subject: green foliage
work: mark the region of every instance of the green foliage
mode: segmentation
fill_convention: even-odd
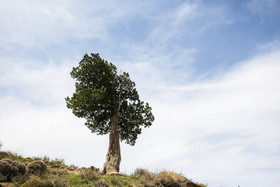
[[[95,166],[90,166],[89,169],[96,172],[99,172],[99,168],[93,167]]]
[[[152,109],[148,104],[140,100],[139,95],[135,87],[137,85],[132,81],[130,80],[129,73],[124,72],[118,76],[116,66],[100,58],[99,54],[92,54],[90,56],[86,54],[80,62],[78,67],[74,67],[71,73],[72,78],[76,80],[75,87],[76,87],[75,92],[72,97],[66,97],[67,107],[72,110],[75,116],[87,119],[85,124],[91,131],[100,135],[106,134],[110,132],[110,120],[115,116],[119,116],[119,127],[122,132],[120,138],[120,140],[125,142],[131,145],[135,144],[138,135],[141,134],[142,127],[146,128],[152,125],[154,117],[151,111]]]

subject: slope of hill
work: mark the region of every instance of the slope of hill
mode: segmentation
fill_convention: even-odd
[[[38,157],[28,158],[30,157],[25,158],[19,155],[9,152],[0,151],[0,187],[15,187],[19,186],[24,187],[48,187],[55,186],[59,187],[68,186],[83,186],[88,187],[92,186],[99,187],[113,186],[126,187],[155,187],[159,186],[164,187],[206,187],[202,184],[195,183],[181,175],[173,172],[165,171],[157,173],[152,173],[145,169],[136,169],[134,173],[130,175],[121,174],[103,175],[100,174],[99,169],[92,166],[88,168],[81,168],[71,165],[69,166],[65,164],[63,160],[59,159],[52,160],[47,157],[40,158]]]

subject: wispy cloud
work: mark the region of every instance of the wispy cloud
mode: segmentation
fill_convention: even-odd
[[[13,0],[0,3],[0,34],[0,140],[6,149],[30,156],[48,154],[51,158],[60,157],[65,158],[66,162],[83,166],[94,165],[101,168],[104,162],[108,144],[108,136],[95,136],[83,125],[84,119],[78,119],[66,108],[64,98],[74,92],[74,83],[69,74],[72,67],[77,65],[83,54],[87,52],[99,52],[103,58],[114,63],[122,71],[129,72],[139,91],[141,99],[150,103],[156,118],[155,124],[140,135],[134,148],[122,143],[122,159],[121,170],[128,173],[139,167],[145,167],[151,170],[165,169],[178,171],[195,180],[206,183],[210,186],[269,186],[278,186],[280,165],[278,157],[280,153],[279,136],[279,106],[280,87],[279,83],[280,59],[277,15],[268,21],[263,9],[272,9],[273,16],[277,13],[278,1],[250,1],[246,4],[232,3],[203,3],[199,1],[174,2],[164,1],[74,1],[58,1],[39,2]],[[265,15],[262,24],[254,22],[256,15]],[[243,59],[240,63],[234,59]],[[195,72],[202,69],[201,73]]]
[[[278,99],[280,95],[280,84],[278,83],[280,67],[278,61],[280,55],[279,51],[277,52],[255,57],[234,67],[226,73],[206,81],[193,83],[188,86],[175,87],[171,86],[164,88],[155,83],[153,87],[157,92],[151,100],[157,118],[154,126],[140,137],[138,145],[130,151],[135,153],[125,161],[130,167],[132,162],[134,167],[161,168],[171,168],[197,180],[202,177],[205,182],[209,181],[213,185],[235,185],[241,184],[246,185],[265,185],[268,179],[276,177],[279,173],[268,168],[280,168],[277,156],[280,152],[278,133],[280,126],[278,125],[280,120],[278,114],[280,110]],[[269,170],[269,176],[263,169]],[[253,174],[255,182],[250,179]],[[220,181],[213,184],[212,181]],[[145,152],[140,151],[145,148]],[[262,177],[268,175],[266,179]]]
[[[279,106],[280,86],[278,81],[280,67],[278,61],[280,57],[280,51],[264,55],[242,62],[217,76],[205,81],[193,82],[186,86],[165,82],[158,69],[152,68],[153,74],[140,74],[151,67],[147,64],[139,64],[132,67],[124,65],[124,70],[132,73],[135,81],[140,84],[141,96],[152,105],[156,120],[155,124],[149,129],[145,130],[139,138],[135,147],[122,144],[123,156],[122,171],[131,172],[138,167],[145,167],[152,170],[169,169],[181,172],[193,179],[213,185],[250,185],[265,185],[268,180],[280,174],[276,168],[280,168],[278,157],[280,152],[279,137]],[[0,102],[2,107],[1,114],[1,141],[12,150],[27,155],[39,155],[48,154],[52,157],[64,157],[67,163],[72,163],[80,165],[95,165],[101,168],[104,161],[107,147],[107,136],[99,137],[92,134],[83,124],[84,120],[75,118],[65,106],[64,97],[73,92],[73,83],[68,74],[74,63],[56,64],[46,64],[39,68],[11,63],[4,70],[1,66],[2,72],[8,72],[1,77],[1,97]],[[83,160],[76,159],[83,155]],[[148,87],[144,85],[149,81]],[[132,71],[135,67],[138,71]],[[17,147],[20,142],[21,148]]]

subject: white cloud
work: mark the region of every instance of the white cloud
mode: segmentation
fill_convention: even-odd
[[[129,173],[138,167],[143,167],[156,171],[163,169],[176,170],[197,181],[208,183],[212,186],[269,186],[277,186],[279,182],[279,158],[280,150],[279,137],[280,87],[279,78],[280,66],[279,62],[280,54],[277,41],[270,44],[256,46],[261,50],[260,55],[236,65],[230,69],[207,80],[198,80],[184,85],[192,74],[192,65],[195,61],[194,54],[199,50],[186,44],[172,44],[173,40],[179,40],[187,35],[194,37],[200,36],[218,25],[231,23],[226,7],[220,6],[206,7],[198,3],[185,3],[167,12],[157,11],[157,16],[152,12],[156,9],[148,7],[149,3],[138,3],[136,7],[134,2],[107,1],[90,3],[82,1],[54,1],[31,3],[27,1],[6,1],[0,8],[1,15],[0,20],[1,27],[0,38],[4,51],[12,51],[8,56],[1,49],[0,66],[0,140],[6,149],[30,156],[42,156],[46,154],[53,158],[58,157],[65,158],[67,163],[83,166],[95,165],[102,168],[108,146],[108,136],[95,136],[83,125],[84,119],[78,119],[66,108],[64,98],[74,92],[74,83],[69,74],[72,67],[77,65],[79,59],[67,60],[61,54],[61,61],[40,62],[36,60],[13,58],[19,52],[34,47],[47,53],[54,51],[45,49],[49,45],[67,45],[64,40],[96,38],[107,47],[113,37],[109,34],[111,26],[137,15],[150,19],[148,24],[154,24],[145,40],[138,43],[124,41],[117,44],[127,53],[119,60],[115,54],[108,57],[112,62],[116,62],[121,69],[130,73],[139,90],[141,98],[151,104],[156,120],[152,127],[143,131],[134,147],[122,144],[122,159],[121,170]]]
[[[279,76],[280,66],[278,62],[280,51],[262,56],[258,56],[248,61],[240,63],[227,72],[207,81],[193,83],[188,86],[176,87],[172,86],[164,88],[156,83],[148,89],[154,89],[154,94],[148,97],[153,107],[156,118],[156,122],[152,128],[144,131],[135,148],[128,149],[136,152],[123,162],[126,169],[138,167],[144,167],[154,169],[168,168],[181,172],[196,180],[211,184],[210,186],[216,186],[220,185],[233,186],[242,185],[265,186],[267,181],[279,175],[280,163],[277,158],[280,152],[279,138],[278,133],[280,129],[279,124],[280,120],[279,115],[280,108],[279,101],[280,91]]]
[[[279,101],[280,91],[279,76],[280,65],[277,61],[280,57],[280,51],[262,56],[258,56],[248,61],[240,63],[228,71],[215,77],[210,80],[192,83],[187,86],[170,85],[163,82],[157,69],[153,68],[148,75],[135,73],[134,80],[140,81],[142,97],[152,105],[156,121],[150,129],[145,129],[139,138],[135,147],[122,144],[122,171],[131,172],[138,167],[144,167],[152,170],[169,169],[184,173],[187,176],[196,180],[214,185],[248,185],[261,186],[265,185],[266,181],[279,175],[279,171],[272,168],[280,168],[278,157],[280,151],[279,138],[280,123],[279,114],[280,108]],[[1,91],[1,106],[0,137],[5,149],[9,149],[27,155],[46,155],[65,158],[67,163],[82,165],[102,167],[107,149],[107,136],[100,137],[92,134],[83,124],[84,120],[75,118],[65,106],[64,97],[72,94],[74,84],[69,75],[71,67],[76,65],[71,62],[55,65],[51,63],[35,68],[24,64],[16,64],[11,61],[5,69],[2,64]],[[144,63],[135,66],[139,72],[149,69]],[[131,71],[130,66],[124,67],[124,71]],[[148,87],[143,86],[147,81],[151,81]]]
[[[258,56],[248,61],[240,63],[228,71],[207,81],[191,83],[187,86],[162,82],[162,76],[155,67],[150,71],[154,74],[133,74],[133,80],[140,84],[141,97],[152,105],[156,121],[150,129],[145,129],[134,147],[122,144],[122,171],[131,172],[138,167],[142,167],[157,171],[163,169],[176,170],[197,181],[208,183],[214,186],[220,185],[235,186],[239,184],[243,186],[248,185],[261,186],[265,185],[267,180],[273,180],[276,184],[280,165],[278,157],[280,150],[278,133],[280,129],[279,122],[279,113],[280,109],[279,100],[280,92],[279,75],[280,65],[277,61],[280,57],[280,52],[275,52],[266,55]],[[83,125],[84,120],[75,118],[65,106],[64,97],[72,94],[74,83],[70,78],[69,73],[74,63],[70,62],[55,65],[51,63],[36,68],[26,64],[16,64],[12,61],[5,67],[1,62],[1,102],[0,135],[4,148],[26,155],[35,155],[65,158],[66,162],[81,165],[102,167],[104,161],[108,143],[107,136],[100,137],[93,134]],[[139,73],[149,69],[145,64],[136,64],[135,67]],[[131,71],[130,67],[125,65],[123,71]],[[149,81],[148,87],[143,86]]]
[[[46,2],[42,1],[38,2],[12,0],[1,3],[0,11],[1,15],[0,20],[1,28],[5,28],[0,30],[1,37],[0,38],[1,43],[5,44],[5,50],[16,51],[23,48],[27,48],[26,50],[32,47],[42,50],[42,51],[51,46],[60,46],[65,45],[65,42],[98,38],[98,40],[105,42],[110,40],[109,32],[111,27],[122,20],[141,13],[139,8],[144,5],[140,3],[133,4],[129,2],[124,4],[119,1],[101,1],[103,2],[95,1],[88,2],[82,1],[50,1]]]

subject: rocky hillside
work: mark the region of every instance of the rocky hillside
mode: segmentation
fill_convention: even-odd
[[[164,187],[206,187],[202,184],[195,183],[181,175],[173,172],[165,171],[154,173],[144,169],[136,169],[132,175],[119,174],[109,175],[101,175],[98,168],[92,166],[88,168],[79,168],[73,165],[69,166],[64,164],[63,160],[59,159],[52,160],[47,157],[41,158],[36,157],[30,158],[23,158],[23,157],[13,153],[0,151],[0,187],[53,187],[55,186],[60,187],[74,186],[97,187],[107,187],[111,186],[128,187],[155,187],[159,186]]]

